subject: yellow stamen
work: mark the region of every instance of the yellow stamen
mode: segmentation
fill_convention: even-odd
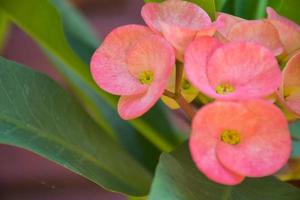
[[[220,138],[221,140],[222,141],[228,144],[235,145],[240,143],[240,135],[238,131],[234,130],[226,130],[221,134]]]
[[[235,89],[232,85],[228,84],[222,84],[218,86],[217,85],[215,92],[216,90],[216,93],[225,95],[231,93],[235,91]]]
[[[152,71],[145,71],[141,72],[138,79],[139,79],[140,83],[144,84],[148,84],[148,85],[152,83],[154,79],[154,75]]]

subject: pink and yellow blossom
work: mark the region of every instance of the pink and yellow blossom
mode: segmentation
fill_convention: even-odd
[[[126,120],[135,118],[140,116],[150,109],[157,101],[163,93],[166,87],[173,68],[175,64],[175,54],[172,46],[162,37],[154,33],[147,27],[139,25],[127,25],[115,29],[107,36],[101,45],[94,54],[91,61],[91,71],[94,79],[100,88],[110,93],[117,95],[121,95],[118,105],[118,111],[121,117]]]
[[[209,35],[214,35],[215,30],[207,13],[200,7],[193,3],[185,1],[179,0],[167,0],[160,3],[151,2],[144,5],[141,12],[143,18],[147,25],[155,32],[163,35],[173,46],[176,50],[177,54],[177,59],[183,60],[184,51],[187,46],[194,38],[198,36]]]
[[[251,100],[239,102],[217,101],[207,105],[198,111],[192,123],[192,132],[189,144],[192,157],[199,170],[203,172],[208,178],[218,183],[228,185],[234,185],[242,182],[245,177],[259,177],[271,175],[284,166],[288,159],[291,151],[291,139],[289,134],[288,123],[281,111],[270,102],[262,100]]]
[[[280,88],[279,97],[281,102],[286,109],[297,117],[299,118],[300,116],[300,51],[298,51],[295,55],[290,58],[290,59],[287,63],[283,71],[283,80]]]
[[[207,95],[215,99],[230,100],[245,100],[251,98],[260,98],[265,97],[275,92],[279,87],[281,80],[281,72],[276,59],[271,51],[265,47],[251,42],[233,42],[225,44],[220,43],[216,38],[206,36],[197,39],[192,42],[187,49],[185,55],[185,68],[187,76],[194,86]]]
[[[300,26],[292,21],[284,17],[279,15],[270,7],[268,7],[267,10],[268,17],[268,21],[276,28],[279,34],[281,42],[282,42],[284,49],[284,56],[291,57],[296,51],[300,49]]]
[[[215,23],[218,31],[223,39],[223,41],[229,42],[236,41],[242,42],[244,41],[253,42],[264,46],[268,48],[276,55],[281,54],[283,50],[283,46],[281,42],[279,34],[275,27],[272,23],[265,19],[261,20],[247,20],[227,14],[223,13],[219,13],[219,14]]]

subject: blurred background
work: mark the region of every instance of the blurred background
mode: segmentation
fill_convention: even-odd
[[[62,167],[28,151],[5,145],[0,145],[0,200],[96,200],[122,200],[126,198],[121,195],[108,192],[95,184],[77,175]],[[70,0],[69,2],[79,9],[87,19],[99,37],[102,38],[115,27],[126,24],[143,24],[140,14],[140,10],[143,4],[143,0]],[[51,64],[38,46],[28,36],[15,26],[13,26],[8,36],[4,50],[2,53],[4,57],[17,62],[22,63],[46,74],[63,84],[62,79],[51,66]]]

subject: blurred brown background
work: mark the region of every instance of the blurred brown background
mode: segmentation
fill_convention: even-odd
[[[122,200],[127,198],[120,195],[111,193],[104,190],[100,187],[93,183],[65,169],[64,168],[28,151],[5,145],[0,145],[0,200]],[[98,34],[101,39],[115,27],[126,24],[135,23],[141,24],[143,22],[140,16],[140,9],[143,4],[143,0],[72,0],[73,4],[80,9],[87,18],[94,29]],[[46,73],[57,81],[62,82],[62,80],[53,69],[45,56],[40,49],[29,37],[16,27],[12,27],[4,52],[4,57],[28,65],[35,69]]]

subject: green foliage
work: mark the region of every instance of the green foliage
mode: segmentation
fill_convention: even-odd
[[[292,137],[294,141],[293,142],[292,157],[296,158],[300,158],[300,122],[298,119],[298,121],[291,123],[289,126]]]
[[[147,194],[151,180],[151,176],[148,171],[137,162],[129,155],[114,141],[98,127],[80,107],[78,103],[58,85],[44,75],[33,71],[23,66],[1,58],[0,63],[0,142],[6,144],[10,144],[30,150],[58,163],[110,190],[122,192],[131,195],[143,196]]]
[[[150,200],[164,199],[165,200],[245,200],[298,200],[300,196],[300,190],[290,185],[280,181],[273,177],[257,178],[256,179],[248,178],[241,184],[233,187],[225,186],[217,184],[207,179],[195,166],[189,154],[188,145],[186,144],[170,154],[164,153],[161,157],[159,162],[150,194]]]
[[[272,7],[280,14],[287,17],[292,20],[299,24],[300,24],[300,14],[299,16],[300,1],[298,0],[269,0],[268,3],[268,5]]]
[[[299,0],[215,0],[217,1],[217,5],[221,6],[217,6],[218,10],[241,17],[247,19],[257,19],[262,18],[266,16],[266,7],[269,6],[275,9],[279,14],[289,18],[299,24],[300,24],[300,16],[299,14],[300,2]]]
[[[295,139],[300,141],[300,120],[299,120],[297,121],[296,121],[290,124],[289,127],[292,137],[295,138]]]
[[[118,115],[114,107],[107,102],[92,89],[73,77],[71,76],[80,88],[89,98],[86,99],[87,103],[90,102],[89,109],[92,109],[91,115],[101,124],[101,122],[109,126],[114,138],[129,152],[148,169],[153,172],[155,168],[158,158],[160,152],[158,148],[155,146],[138,131],[131,126],[128,122],[123,121]],[[57,8],[60,13],[64,25],[64,29],[68,41],[75,52],[88,64],[93,53],[98,45],[98,40],[87,23],[77,10],[67,3],[67,2],[59,0],[52,0],[53,5]],[[53,57],[49,56],[59,68],[64,68],[63,63]],[[166,132],[172,133],[172,129],[170,127],[167,119],[161,119],[166,124],[167,130]],[[153,113],[159,113],[163,118],[165,115],[160,109],[156,109]],[[150,122],[155,123],[150,116]],[[137,126],[141,124],[141,122],[136,122]],[[174,137],[170,137],[171,142]],[[155,136],[156,131],[153,131]],[[146,129],[145,131],[142,133],[146,133]]]
[[[4,10],[9,17],[14,22],[25,31],[43,47],[48,51],[57,64],[57,68],[64,77],[66,81],[69,85],[72,91],[79,99],[89,113],[98,124],[114,137],[118,137],[116,134],[108,124],[103,110],[107,105],[115,111],[117,99],[114,97],[99,89],[93,81],[89,71],[88,65],[81,61],[68,45],[67,41],[64,36],[64,30],[57,11],[55,9],[47,0],[30,0],[26,1],[10,0],[2,0],[0,3],[0,8]],[[162,151],[169,151],[180,142],[180,138],[174,131],[168,121],[164,121],[162,120],[169,131],[162,133],[153,126],[157,121],[157,118],[154,118],[150,121],[146,121],[141,118],[136,120],[129,122],[133,127],[159,149]],[[83,34],[76,34],[76,38],[81,37],[81,42],[88,40],[82,38]],[[73,18],[68,17],[64,17],[66,23]],[[166,115],[159,109],[159,115]],[[84,50],[84,46],[82,46],[81,52],[89,52]],[[75,26],[70,24],[69,29],[73,27]],[[106,102],[106,104],[101,104],[101,102]],[[45,26],[50,27],[52,28],[45,28]],[[34,9],[38,7],[42,9]],[[77,54],[79,51],[77,48]],[[77,47],[79,46],[77,42]]]
[[[3,48],[5,44],[6,38],[9,28],[9,22],[7,17],[0,9],[0,54],[2,50],[2,48]]]

